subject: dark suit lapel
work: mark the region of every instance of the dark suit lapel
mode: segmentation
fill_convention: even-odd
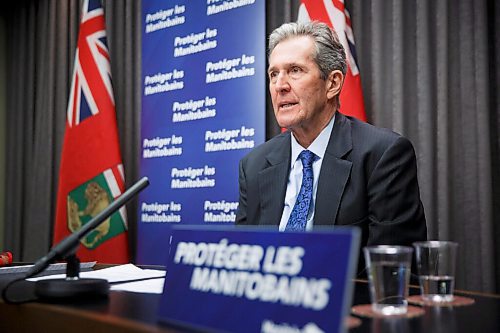
[[[343,159],[346,154],[352,150],[352,145],[351,128],[349,120],[342,114],[336,112],[334,127],[326,150],[319,177],[316,198],[316,204],[314,222],[315,225],[334,225],[339,207],[352,167],[352,162],[347,160]]]
[[[291,152],[290,133],[285,133],[281,141],[275,145],[274,149],[266,157],[269,167],[263,170],[259,174],[259,186],[261,210],[260,224],[275,225],[279,225],[283,211],[285,194],[290,166],[290,156]]]

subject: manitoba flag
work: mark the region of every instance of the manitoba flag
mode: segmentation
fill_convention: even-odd
[[[79,229],[107,206],[124,191],[124,173],[120,154],[113,93],[112,89],[109,56],[106,38],[104,12],[99,0],[84,0],[68,106],[67,116],[60,169],[55,228],[53,241],[55,245],[71,233]],[[125,209],[122,208],[82,239],[77,254],[81,261],[97,261],[107,263],[125,263],[129,261],[127,230]]]
[[[350,17],[343,0],[301,0],[301,4],[299,8],[298,21],[320,21],[326,23],[336,31],[343,46],[346,52],[348,67],[342,91],[340,97],[341,105],[340,110],[343,114],[353,116],[366,122],[366,117],[363,100],[361,82],[356,57],[354,38],[352,30]]]

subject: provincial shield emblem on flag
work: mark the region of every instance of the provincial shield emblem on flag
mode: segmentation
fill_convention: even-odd
[[[105,171],[69,192],[67,199],[68,223],[68,227],[71,232],[77,231],[108,206],[112,202],[114,198],[111,187],[107,179]],[[102,243],[109,239],[126,231],[125,217],[122,215],[124,211],[119,211],[112,215],[84,237],[81,241],[82,245],[89,249],[94,249]]]

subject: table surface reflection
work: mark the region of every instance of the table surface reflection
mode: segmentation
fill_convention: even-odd
[[[43,331],[58,332],[69,331],[73,333],[106,332],[134,333],[139,332],[188,332],[185,329],[158,323],[156,316],[160,295],[112,291],[107,299],[73,302],[62,304],[51,304],[34,302],[21,305],[9,305],[0,301],[0,332],[28,332]],[[456,291],[457,295],[470,297],[475,300],[475,304],[469,306],[455,307],[423,307],[425,314],[419,317],[409,319],[401,318],[389,318],[375,319],[361,318],[361,325],[349,330],[350,333],[367,332],[375,333],[398,332],[500,332],[500,296]],[[353,298],[353,305],[369,303],[369,290],[366,281],[356,280]],[[17,287],[24,294],[29,295],[33,293],[33,284],[26,281]],[[410,293],[417,294],[419,289],[411,286]],[[0,278],[0,289],[4,286],[6,281]]]
[[[353,333],[364,332],[378,333],[393,332],[472,332],[477,331],[482,333],[491,332],[500,332],[500,296],[480,293],[466,292],[457,290],[456,295],[468,297],[474,299],[475,303],[471,305],[455,307],[437,306],[423,306],[424,314],[419,317],[407,319],[408,318],[380,318],[372,319],[362,318],[362,324],[359,326],[348,331]],[[353,305],[370,303],[368,285],[365,281],[360,280],[356,280],[356,285],[353,297]],[[413,286],[409,288],[411,296],[419,294],[419,287]]]

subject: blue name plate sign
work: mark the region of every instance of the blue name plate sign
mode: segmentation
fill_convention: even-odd
[[[292,233],[251,229],[208,229],[201,227],[174,227],[164,289],[159,308],[159,320],[201,329],[232,332],[303,332],[312,333],[345,331],[344,322],[351,304],[353,277],[358,258],[359,233],[357,229],[337,229],[327,232]]]

